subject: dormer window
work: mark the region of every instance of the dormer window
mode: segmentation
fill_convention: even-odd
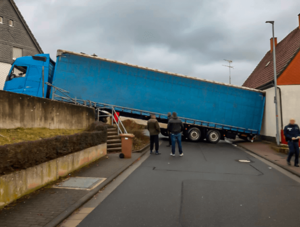
[[[14,27],[14,21],[13,20],[9,20],[9,25],[10,27]]]
[[[0,17],[0,24],[3,24],[3,17]]]

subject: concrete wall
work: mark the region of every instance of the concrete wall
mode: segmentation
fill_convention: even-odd
[[[105,143],[97,146],[93,147],[55,159],[33,167],[6,175],[0,176],[0,208],[5,206],[21,197],[34,191],[50,183],[55,181],[61,177],[65,176],[70,173],[87,165],[99,159],[107,154],[107,144]]]
[[[78,129],[85,128],[93,122],[95,121],[95,109],[81,106],[40,98],[4,91],[0,91],[0,128],[13,128],[22,127],[26,128],[43,127],[54,129]]]
[[[5,82],[6,79],[8,74],[11,67],[11,64],[3,63],[0,62],[0,90],[3,90]]]
[[[289,122],[289,118],[295,118],[297,124],[300,124],[300,107],[299,103],[300,85],[282,85],[278,86],[281,90],[281,94],[282,104],[280,101],[279,90],[278,93],[278,99],[279,106],[278,104],[279,122],[279,130],[282,130],[281,126],[285,127]],[[274,87],[266,90],[266,102],[264,115],[262,127],[261,131],[261,135],[267,137],[274,140],[276,136],[276,126],[275,115],[274,92]],[[280,104],[282,107],[282,125],[281,121]]]

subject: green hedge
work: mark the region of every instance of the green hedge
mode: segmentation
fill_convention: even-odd
[[[107,131],[105,126],[100,126],[95,130],[100,130],[102,131],[85,132],[72,135],[64,136],[59,136],[51,138],[34,141],[23,142],[19,143],[0,146],[0,175],[7,174],[14,171],[31,167],[68,154],[80,151],[84,149],[98,145],[106,142],[107,138]]]

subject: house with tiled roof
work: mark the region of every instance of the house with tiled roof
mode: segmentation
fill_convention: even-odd
[[[295,118],[297,123],[300,124],[300,66],[300,13],[298,16],[298,26],[281,41],[277,44],[277,38],[275,38],[276,67],[277,77],[277,85],[279,121],[279,125],[281,132],[281,142],[285,142],[282,131],[284,126],[288,124],[290,118]],[[266,97],[265,112],[261,132],[262,138],[267,139],[274,140],[276,136],[275,108],[274,99],[275,94],[274,87],[274,76],[273,53],[273,40],[271,37],[270,42],[270,49],[244,83],[243,86],[264,90],[266,91]]]
[[[8,73],[12,63],[17,58],[23,56],[34,55],[40,53],[44,52],[35,38],[26,22],[14,1],[15,0],[0,0],[0,90],[2,90]]]

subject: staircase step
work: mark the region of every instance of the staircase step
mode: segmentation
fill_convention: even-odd
[[[117,131],[117,128],[113,127],[111,128],[107,128],[107,131]]]
[[[116,131],[107,131],[107,135],[118,135],[118,132]]]
[[[109,144],[108,143],[107,148],[114,148],[112,147],[116,148],[117,147],[121,148],[122,146],[122,144],[120,143],[111,143],[113,144]]]
[[[118,148],[107,148],[107,152],[121,152],[122,150],[122,148],[120,147],[116,147]]]
[[[107,138],[107,140],[116,139],[120,139],[120,136],[118,135],[108,135]]]
[[[107,140],[107,144],[117,143],[121,143],[121,139],[109,139],[111,140]]]

